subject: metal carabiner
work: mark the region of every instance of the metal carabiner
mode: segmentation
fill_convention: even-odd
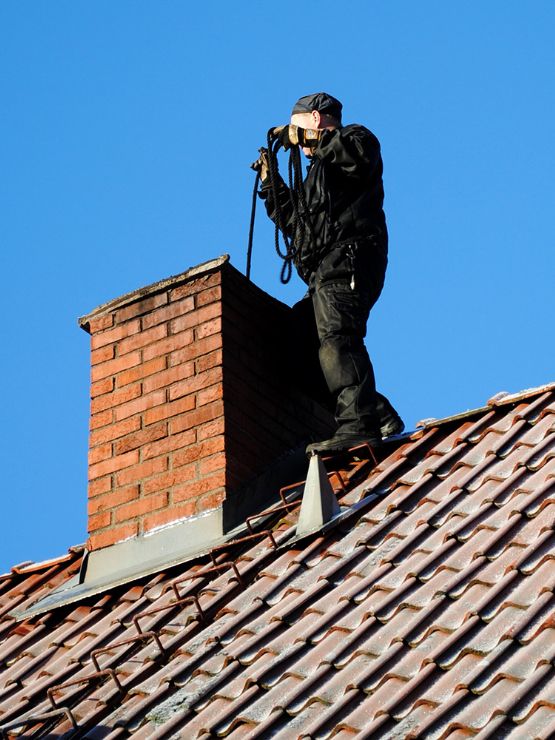
[[[350,288],[353,292],[355,289],[355,256],[354,249],[353,245],[348,245],[347,251],[349,258],[350,267],[351,275]]]

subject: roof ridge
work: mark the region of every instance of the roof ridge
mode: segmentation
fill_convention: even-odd
[[[492,408],[513,403],[538,395],[550,392],[555,390],[555,380],[542,385],[528,388],[512,393],[505,391],[499,391],[487,400],[485,405],[440,418],[428,417],[421,420],[416,423],[416,429],[424,429],[453,421],[457,421],[480,413],[484,413]]]
[[[85,549],[85,544],[75,545],[69,547],[67,553],[62,555],[36,562],[31,560],[22,562],[11,567],[9,572],[0,575],[0,578],[10,577],[12,575],[25,575],[37,571],[44,570],[72,559],[74,555],[82,553]]]

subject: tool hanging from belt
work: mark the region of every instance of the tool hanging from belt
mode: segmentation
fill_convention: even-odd
[[[267,138],[267,147],[259,148],[260,158],[251,164],[251,168],[256,171],[256,175],[253,192],[247,254],[246,276],[250,278],[257,196],[262,170],[267,168],[275,211],[275,247],[277,255],[284,261],[279,278],[284,285],[291,279],[293,262],[308,233],[313,234],[312,225],[308,216],[308,212],[303,185],[302,166],[299,146],[291,146],[288,167],[290,201],[293,213],[293,219],[289,236],[279,200],[279,171],[277,153],[282,145],[273,128],[268,131]],[[282,234],[285,250],[281,249],[279,239],[280,230]]]

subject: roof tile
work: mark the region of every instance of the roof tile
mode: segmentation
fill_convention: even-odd
[[[267,537],[221,549],[222,559],[235,559],[244,582],[240,587],[232,570],[199,575],[203,559],[108,591],[79,605],[65,607],[18,624],[6,614],[18,604],[31,604],[78,569],[82,549],[43,564],[25,564],[0,579],[0,726],[16,718],[52,711],[46,690],[81,677],[87,681],[55,691],[54,701],[70,709],[86,737],[190,737],[210,733],[230,737],[427,737],[548,737],[555,731],[554,610],[555,387],[497,400],[490,408],[435,422],[416,434],[383,447],[386,456],[361,484],[338,493],[344,506],[357,505],[338,527],[290,545],[298,513],[285,516],[275,534],[283,549],[273,551]],[[38,737],[71,729],[66,709],[48,721],[33,720]],[[179,596],[198,595],[204,615],[189,602],[175,601]],[[97,667],[116,671],[93,678]]]
[[[539,703],[538,705],[533,707],[530,713],[523,722],[516,723],[512,723],[512,727],[508,726],[508,730],[510,734],[506,735],[516,740],[519,737],[530,737],[536,740],[549,740],[555,736],[555,709],[552,705]]]

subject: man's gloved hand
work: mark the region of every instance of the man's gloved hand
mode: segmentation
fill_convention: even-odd
[[[268,177],[269,172],[268,151],[266,148],[262,147],[259,150],[260,156],[257,160],[250,165],[252,169],[260,173],[261,181],[264,182]]]
[[[287,150],[292,146],[299,145],[302,147],[312,148],[316,146],[321,134],[321,129],[305,129],[295,125],[289,124],[290,125],[280,126],[273,129],[273,135],[280,140],[284,149]]]

